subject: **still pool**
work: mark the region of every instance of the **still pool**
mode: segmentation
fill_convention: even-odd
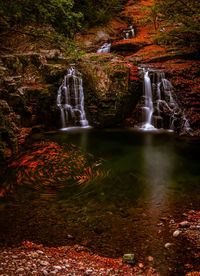
[[[193,210],[199,210],[200,204],[200,140],[195,138],[179,137],[172,133],[147,133],[124,129],[95,130],[91,129],[69,131],[47,134],[45,140],[57,142],[67,153],[69,142],[94,155],[98,160],[97,166],[104,172],[101,176],[82,184],[73,186],[66,181],[62,189],[58,189],[53,197],[39,196],[43,192],[40,188],[33,190],[28,186],[24,185],[15,187],[14,195],[0,200],[0,215],[1,219],[0,240],[0,246],[11,246],[19,244],[22,240],[28,240],[50,246],[80,244],[103,256],[120,257],[125,253],[134,253],[139,261],[144,262],[148,256],[153,256],[156,266],[164,275],[168,275],[168,266],[172,267],[176,273],[182,275],[184,263],[192,263],[195,269],[199,262],[191,252],[192,246],[188,240],[182,237],[175,241],[169,229],[169,221],[177,223],[184,220],[183,213]],[[1,184],[8,178],[7,182],[15,180],[11,177],[15,172],[10,168],[1,179]],[[168,251],[164,246],[167,242],[177,244]]]

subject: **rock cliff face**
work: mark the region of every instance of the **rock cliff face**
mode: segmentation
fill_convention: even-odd
[[[138,79],[131,80],[130,69],[130,65],[122,59],[112,54],[88,54],[84,57],[84,61],[80,63],[80,70],[82,71],[84,80],[84,88],[86,108],[89,121],[93,126],[106,127],[116,126],[123,123],[124,119],[129,116],[136,105],[142,93],[142,82]]]
[[[17,152],[20,146],[25,140],[32,130],[33,127],[37,125],[43,125],[45,129],[58,127],[60,113],[56,105],[57,89],[66,71],[66,65],[61,64],[61,56],[59,60],[57,51],[45,51],[42,53],[31,53],[11,55],[6,55],[2,56],[1,60],[0,75],[1,73],[0,94],[0,119],[1,123],[0,144],[0,160],[8,157]]]

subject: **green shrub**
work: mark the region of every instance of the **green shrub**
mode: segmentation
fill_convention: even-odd
[[[12,0],[0,0],[0,6],[1,12],[4,17],[9,23],[13,24],[17,23],[25,25],[31,22],[35,22],[39,24],[49,24],[53,26],[58,32],[65,34],[72,35],[76,29],[80,27],[80,19],[82,18],[82,14],[79,12],[74,12],[73,9],[74,1],[72,0]]]
[[[200,47],[200,42],[199,38],[200,34],[200,0],[176,0],[178,1],[170,0],[156,0],[153,6],[149,8],[149,17],[157,30],[157,36],[156,41],[161,43],[178,45],[192,47]]]
[[[103,24],[107,23],[112,16],[120,11],[123,7],[123,5],[128,1],[126,0],[75,0],[74,6],[74,10],[77,12],[79,11],[83,14],[84,18],[83,24],[87,27],[91,27],[98,24]]]

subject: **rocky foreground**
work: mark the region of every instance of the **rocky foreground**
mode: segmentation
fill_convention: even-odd
[[[55,247],[46,247],[41,244],[36,244],[29,241],[24,241],[20,247],[14,248],[0,249],[0,276],[21,275],[66,275],[70,276],[75,275],[127,275],[162,275],[155,266],[155,259],[151,256],[146,257],[145,263],[138,262],[134,255],[130,254],[129,258],[125,258],[125,257],[117,259],[105,258],[95,254],[85,247],[79,245]],[[200,246],[200,212],[192,210],[184,214],[186,220],[181,222],[176,222],[176,219],[162,218],[163,225],[169,226],[171,234],[177,241],[183,237],[184,237],[193,244],[197,251]],[[184,265],[184,275],[191,276],[199,276],[200,272],[195,271],[193,265],[189,263]],[[168,275],[178,275],[172,267],[168,267]],[[166,250],[176,246],[176,242],[174,243],[166,243],[165,246]],[[198,260],[200,258],[199,254],[195,253]]]
[[[44,247],[43,245],[39,245],[26,241],[21,247],[12,249],[10,248],[0,252],[0,276],[13,275],[66,275],[70,276],[75,275],[143,275],[144,272],[144,267],[142,263],[135,266],[123,263],[121,259],[116,259],[104,258],[94,254],[83,247],[76,245],[72,247],[71,246],[67,246],[55,248]],[[160,275],[151,267],[145,269],[146,270],[145,275]]]

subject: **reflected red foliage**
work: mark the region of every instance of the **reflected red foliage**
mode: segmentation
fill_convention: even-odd
[[[57,144],[53,142],[42,142],[42,143],[33,145],[31,150],[22,153],[16,156],[15,160],[7,166],[9,170],[15,171],[16,181],[16,185],[30,185],[36,189],[44,189],[48,190],[48,193],[51,194],[64,187],[64,183],[68,181],[80,184],[90,179],[92,175],[92,169],[89,165],[88,159],[91,159],[91,156],[82,152],[80,149],[73,145],[69,146],[69,150],[66,152]],[[6,190],[12,193],[14,189],[13,182],[9,187],[5,188],[0,191],[0,196],[5,196]]]

